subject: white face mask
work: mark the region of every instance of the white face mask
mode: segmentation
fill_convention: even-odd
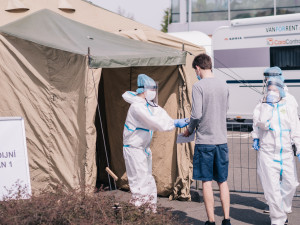
[[[148,101],[149,101],[153,100],[156,96],[156,91],[147,90],[145,93],[145,96]]]
[[[281,95],[277,92],[273,91],[268,91],[268,95],[271,95],[279,98],[280,96]]]
[[[268,101],[266,102],[274,103],[278,102],[280,99],[280,94],[278,92],[272,91],[268,91],[266,100]]]

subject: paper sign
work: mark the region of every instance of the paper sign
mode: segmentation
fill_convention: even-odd
[[[177,137],[177,141],[175,142],[180,143],[185,143],[194,141],[195,137],[195,130],[190,136],[186,137],[183,136],[183,133],[178,134]]]
[[[25,198],[29,195],[31,195],[31,189],[29,171],[27,151],[25,133],[24,122],[23,118],[17,117],[0,117],[0,200],[3,200],[4,196]],[[20,196],[15,196],[13,195],[22,189],[23,194]]]

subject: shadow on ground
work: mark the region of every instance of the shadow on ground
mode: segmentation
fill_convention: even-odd
[[[236,205],[234,204],[243,205],[249,207],[253,207],[257,209],[263,210],[268,205],[263,201],[259,200],[256,196],[254,197],[244,196],[237,194],[230,193],[231,203],[231,205]],[[263,196],[262,198],[264,199]],[[218,194],[219,196],[219,193]]]
[[[176,210],[172,211],[173,215],[179,216],[178,217],[181,222],[182,220],[182,224],[186,224],[199,225],[204,225],[205,223],[205,221],[203,221],[187,216],[187,213],[186,213],[182,211],[181,211]]]
[[[200,202],[198,203],[204,202],[202,192],[199,190],[190,189],[191,199],[192,202]]]
[[[263,209],[267,206],[266,203],[260,200],[256,197],[243,196],[236,194],[232,194],[231,192],[230,196],[231,198],[230,213],[230,217],[235,220],[248,224],[258,225],[269,225],[270,223],[269,214],[263,214]],[[215,214],[219,216],[223,216],[223,211],[221,206],[219,206],[215,208]],[[214,195],[219,197],[219,193]]]
[[[269,216],[270,215],[257,212],[255,210],[249,209],[242,209],[231,206],[230,209],[230,217],[235,220],[248,224],[258,225],[270,225],[270,221]],[[219,206],[215,208],[215,214],[219,216],[223,216],[222,206]]]

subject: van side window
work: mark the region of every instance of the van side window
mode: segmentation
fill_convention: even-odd
[[[284,70],[299,70],[300,68],[300,45],[295,45],[293,46],[271,47],[270,48],[270,67],[277,66]]]

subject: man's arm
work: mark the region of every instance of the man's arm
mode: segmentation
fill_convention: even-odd
[[[192,109],[191,114],[190,123],[183,135],[186,136],[190,136],[188,135],[192,134],[195,129],[199,124],[201,120],[202,116],[203,97],[202,90],[198,87],[193,86],[192,93]]]

